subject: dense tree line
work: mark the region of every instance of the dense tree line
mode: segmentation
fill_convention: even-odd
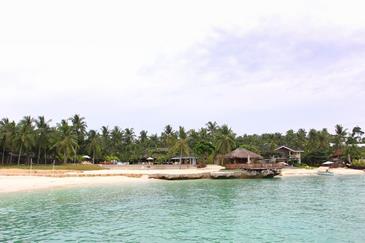
[[[18,122],[3,118],[0,123],[1,164],[39,163],[47,164],[55,161],[59,163],[79,162],[83,160],[82,156],[87,155],[91,157],[93,162],[116,160],[135,162],[151,157],[156,158],[158,162],[167,161],[170,157],[178,155],[184,156],[189,155],[197,156],[201,162],[208,163],[219,161],[220,157],[238,147],[242,147],[261,154],[267,159],[275,156],[275,150],[278,146],[283,145],[304,150],[303,161],[309,164],[314,164],[322,162],[333,156],[345,160],[358,159],[364,157],[364,150],[357,145],[365,142],[364,133],[360,127],[355,127],[351,130],[347,130],[340,125],[336,125],[334,134],[330,134],[327,129],[318,130],[312,129],[307,132],[303,128],[297,131],[289,130],[284,134],[278,133],[269,133],[237,136],[227,125],[219,125],[215,122],[209,122],[203,127],[198,130],[193,129],[186,131],[184,127],[179,127],[176,131],[168,124],[161,134],[149,134],[143,129],[138,136],[132,128],[121,129],[117,126],[110,128],[104,125],[99,131],[93,130],[88,130],[86,120],[78,114],[72,117],[61,121],[55,126],[50,125],[51,121],[42,116],[35,119],[27,115]]]

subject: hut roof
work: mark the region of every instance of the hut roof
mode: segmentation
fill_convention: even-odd
[[[233,151],[225,155],[224,157],[229,159],[242,158],[246,158],[250,157],[252,159],[260,159],[264,158],[260,155],[246,149],[242,148],[238,148]]]

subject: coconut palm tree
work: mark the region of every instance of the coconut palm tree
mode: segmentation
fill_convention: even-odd
[[[76,150],[78,146],[77,140],[77,136],[74,132],[74,131],[73,127],[68,124],[66,120],[62,120],[57,126],[57,141],[54,145],[57,149],[63,156],[64,163],[67,163],[69,157],[70,159],[72,155],[76,153]]]
[[[111,134],[111,153],[114,155],[118,155],[118,157],[120,157],[120,153],[122,149],[123,133],[121,129],[117,126],[116,126],[112,129]]]
[[[103,157],[110,155],[111,139],[110,135],[110,131],[108,127],[106,126],[102,126],[101,131],[101,135],[102,153]]]
[[[208,131],[210,135],[212,135],[217,131],[219,127],[217,123],[218,122],[213,121],[215,122],[209,121],[206,125]]]
[[[86,132],[87,125],[85,121],[85,118],[80,116],[79,114],[75,114],[74,116],[70,118],[72,125],[73,132],[74,132],[77,138],[77,143],[78,145],[75,151],[75,154],[74,161],[76,161],[78,153],[78,148],[82,147],[84,140],[84,139]]]
[[[30,116],[26,116],[18,123],[17,128],[17,133],[16,140],[19,146],[18,163],[19,166],[21,157],[23,151],[27,151],[28,152],[30,148],[34,145],[35,138],[33,122],[35,121]]]
[[[89,153],[92,154],[92,162],[95,163],[95,156],[100,153],[101,149],[101,142],[100,135],[94,130],[90,130],[88,134],[87,145],[86,147]]]
[[[335,127],[334,143],[335,145],[335,153],[339,158],[343,153],[343,148],[345,144],[346,141],[347,129],[343,129],[345,128],[341,125],[337,124]]]
[[[155,148],[154,149],[158,148],[161,144],[160,140],[157,134],[151,134],[153,135],[149,136],[149,139],[151,148]]]
[[[187,134],[186,133],[184,127],[181,126],[179,127],[178,138],[175,144],[172,149],[173,152],[179,152],[180,156],[180,163],[181,165],[182,156],[185,155],[189,155],[190,151],[189,143]]]
[[[124,128],[123,137],[124,143],[128,145],[129,144],[133,143],[135,139],[135,135],[134,130],[133,128],[126,128],[125,130]]]
[[[163,144],[163,146],[170,148],[175,144],[177,136],[176,137],[176,133],[173,129],[171,125],[166,125],[163,132],[162,132],[161,136],[161,140]]]
[[[218,129],[215,142],[216,154],[216,155],[220,155],[222,156],[227,153],[231,152],[235,147],[236,146],[235,139],[235,135],[231,129],[227,125],[223,125]],[[221,161],[222,164],[223,160],[223,158]]]
[[[364,131],[362,131],[361,127],[357,126],[353,128],[352,131],[351,135],[358,143],[361,142],[362,138],[363,134],[364,136]]]
[[[36,137],[38,149],[37,156],[37,162],[39,165],[40,159],[41,151],[43,148],[45,156],[46,157],[46,151],[49,144],[51,129],[49,123],[52,121],[50,120],[46,121],[45,117],[43,116],[39,116],[37,120],[35,120],[36,128]],[[46,158],[45,159],[46,162]]]
[[[335,127],[335,137],[336,145],[339,147],[344,144],[342,143],[346,141],[345,140],[347,133],[347,129],[344,129],[342,125],[337,124]]]
[[[11,146],[13,142],[15,136],[16,126],[14,121],[10,122],[11,121],[7,118],[3,118],[0,122],[0,139],[2,143],[2,160],[1,158],[2,164],[4,164],[5,156],[5,152],[7,148],[11,148],[13,146]]]

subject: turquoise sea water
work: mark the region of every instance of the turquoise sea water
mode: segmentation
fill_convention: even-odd
[[[365,176],[342,176],[324,177],[305,177],[253,180],[221,180],[169,181],[123,185],[90,187],[7,194],[0,195],[0,241],[33,241],[126,242],[365,242]]]

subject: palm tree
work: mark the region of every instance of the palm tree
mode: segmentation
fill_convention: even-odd
[[[163,146],[170,148],[174,145],[177,137],[176,138],[176,133],[174,131],[171,125],[166,125],[163,132],[162,132],[161,136],[161,140],[163,144]]]
[[[299,129],[296,134],[296,144],[298,148],[304,149],[306,145],[306,141],[307,133],[304,129]]]
[[[11,121],[7,118],[3,118],[0,122],[0,139],[2,143],[2,164],[4,164],[5,155],[5,151],[7,147],[9,147],[15,134],[15,122],[9,122]]]
[[[34,134],[33,119],[29,116],[25,116],[19,123],[17,126],[17,140],[19,145],[18,164],[19,165],[20,165],[20,161],[23,150],[27,151],[33,146],[34,142]]]
[[[148,132],[145,130],[141,130],[140,133],[138,140],[139,150],[141,156],[143,156],[145,154],[149,147],[149,143]]]
[[[50,120],[46,121],[45,117],[43,116],[39,116],[37,120],[35,122],[37,129],[36,131],[37,137],[38,152],[37,157],[37,162],[39,165],[41,150],[43,149],[45,153],[45,162],[46,160],[46,153],[47,147],[49,144],[49,138],[51,130],[49,123],[52,121]]]
[[[126,145],[133,143],[135,138],[135,136],[134,129],[132,128],[126,128],[123,133],[124,134],[123,138],[125,139],[123,139],[125,144],[128,144]]]
[[[232,151],[235,147],[236,146],[235,141],[235,135],[231,129],[227,125],[223,125],[222,127],[218,129],[216,139],[216,144],[215,146],[216,150],[216,154],[221,156]],[[221,164],[223,161],[222,159]]]
[[[159,147],[157,146],[160,146],[160,142],[159,138],[157,134],[152,134],[149,138],[150,142],[150,146],[155,149]]]
[[[97,153],[98,155],[101,149],[101,145],[100,136],[95,130],[90,130],[88,134],[87,148],[88,152],[92,154],[92,159],[93,165],[95,162],[95,157]]]
[[[168,135],[173,133],[173,129],[171,125],[166,125],[164,129],[164,133]]]
[[[139,139],[138,139],[141,144],[145,145],[148,141],[148,132],[145,130],[141,130],[140,132]]]
[[[335,127],[334,144],[335,142],[335,154],[339,157],[342,155],[343,151],[343,147],[345,143],[347,133],[347,129],[344,129],[342,125],[337,124]]]
[[[74,154],[76,153],[76,150],[78,146],[77,139],[77,137],[74,131],[73,127],[69,126],[69,125],[66,120],[62,120],[60,124],[57,125],[57,141],[54,146],[57,147],[58,151],[63,155],[64,163],[67,163],[68,159],[69,158]]]
[[[78,148],[82,146],[82,144],[84,141],[87,125],[85,121],[85,118],[77,114],[74,115],[74,116],[70,118],[70,119],[72,123],[72,128],[77,138],[77,143],[78,145],[75,151],[75,155],[74,159],[76,162],[78,152]]]
[[[109,128],[106,126],[102,126],[101,130],[101,134],[102,152],[103,157],[110,155],[110,151],[111,141]]]
[[[207,131],[208,129],[209,134],[211,134],[211,135],[215,133],[219,127],[217,123],[218,122],[213,121],[215,122],[209,121],[206,125],[207,127]]]
[[[120,152],[122,149],[123,133],[119,127],[117,126],[116,126],[112,129],[111,134],[111,151],[113,155],[118,155],[119,158],[120,156]]]
[[[357,141],[355,142],[361,142],[361,139],[364,134],[364,133],[361,128],[362,127],[357,126],[353,128],[351,136]]]
[[[326,149],[328,149],[330,140],[330,135],[327,130],[327,129],[323,128],[325,129],[321,129],[323,130],[318,132],[319,148],[323,150]]]
[[[189,155],[190,151],[190,149],[187,135],[184,128],[180,126],[179,129],[179,134],[178,132],[179,137],[172,149],[173,152],[177,152],[177,150],[180,154],[180,163],[181,165],[183,155]]]
[[[347,129],[344,129],[342,125],[337,124],[335,127],[335,134],[336,132],[335,136],[336,140],[335,140],[338,144],[336,145],[340,146],[344,144],[343,143],[345,140],[345,138],[347,134]]]

